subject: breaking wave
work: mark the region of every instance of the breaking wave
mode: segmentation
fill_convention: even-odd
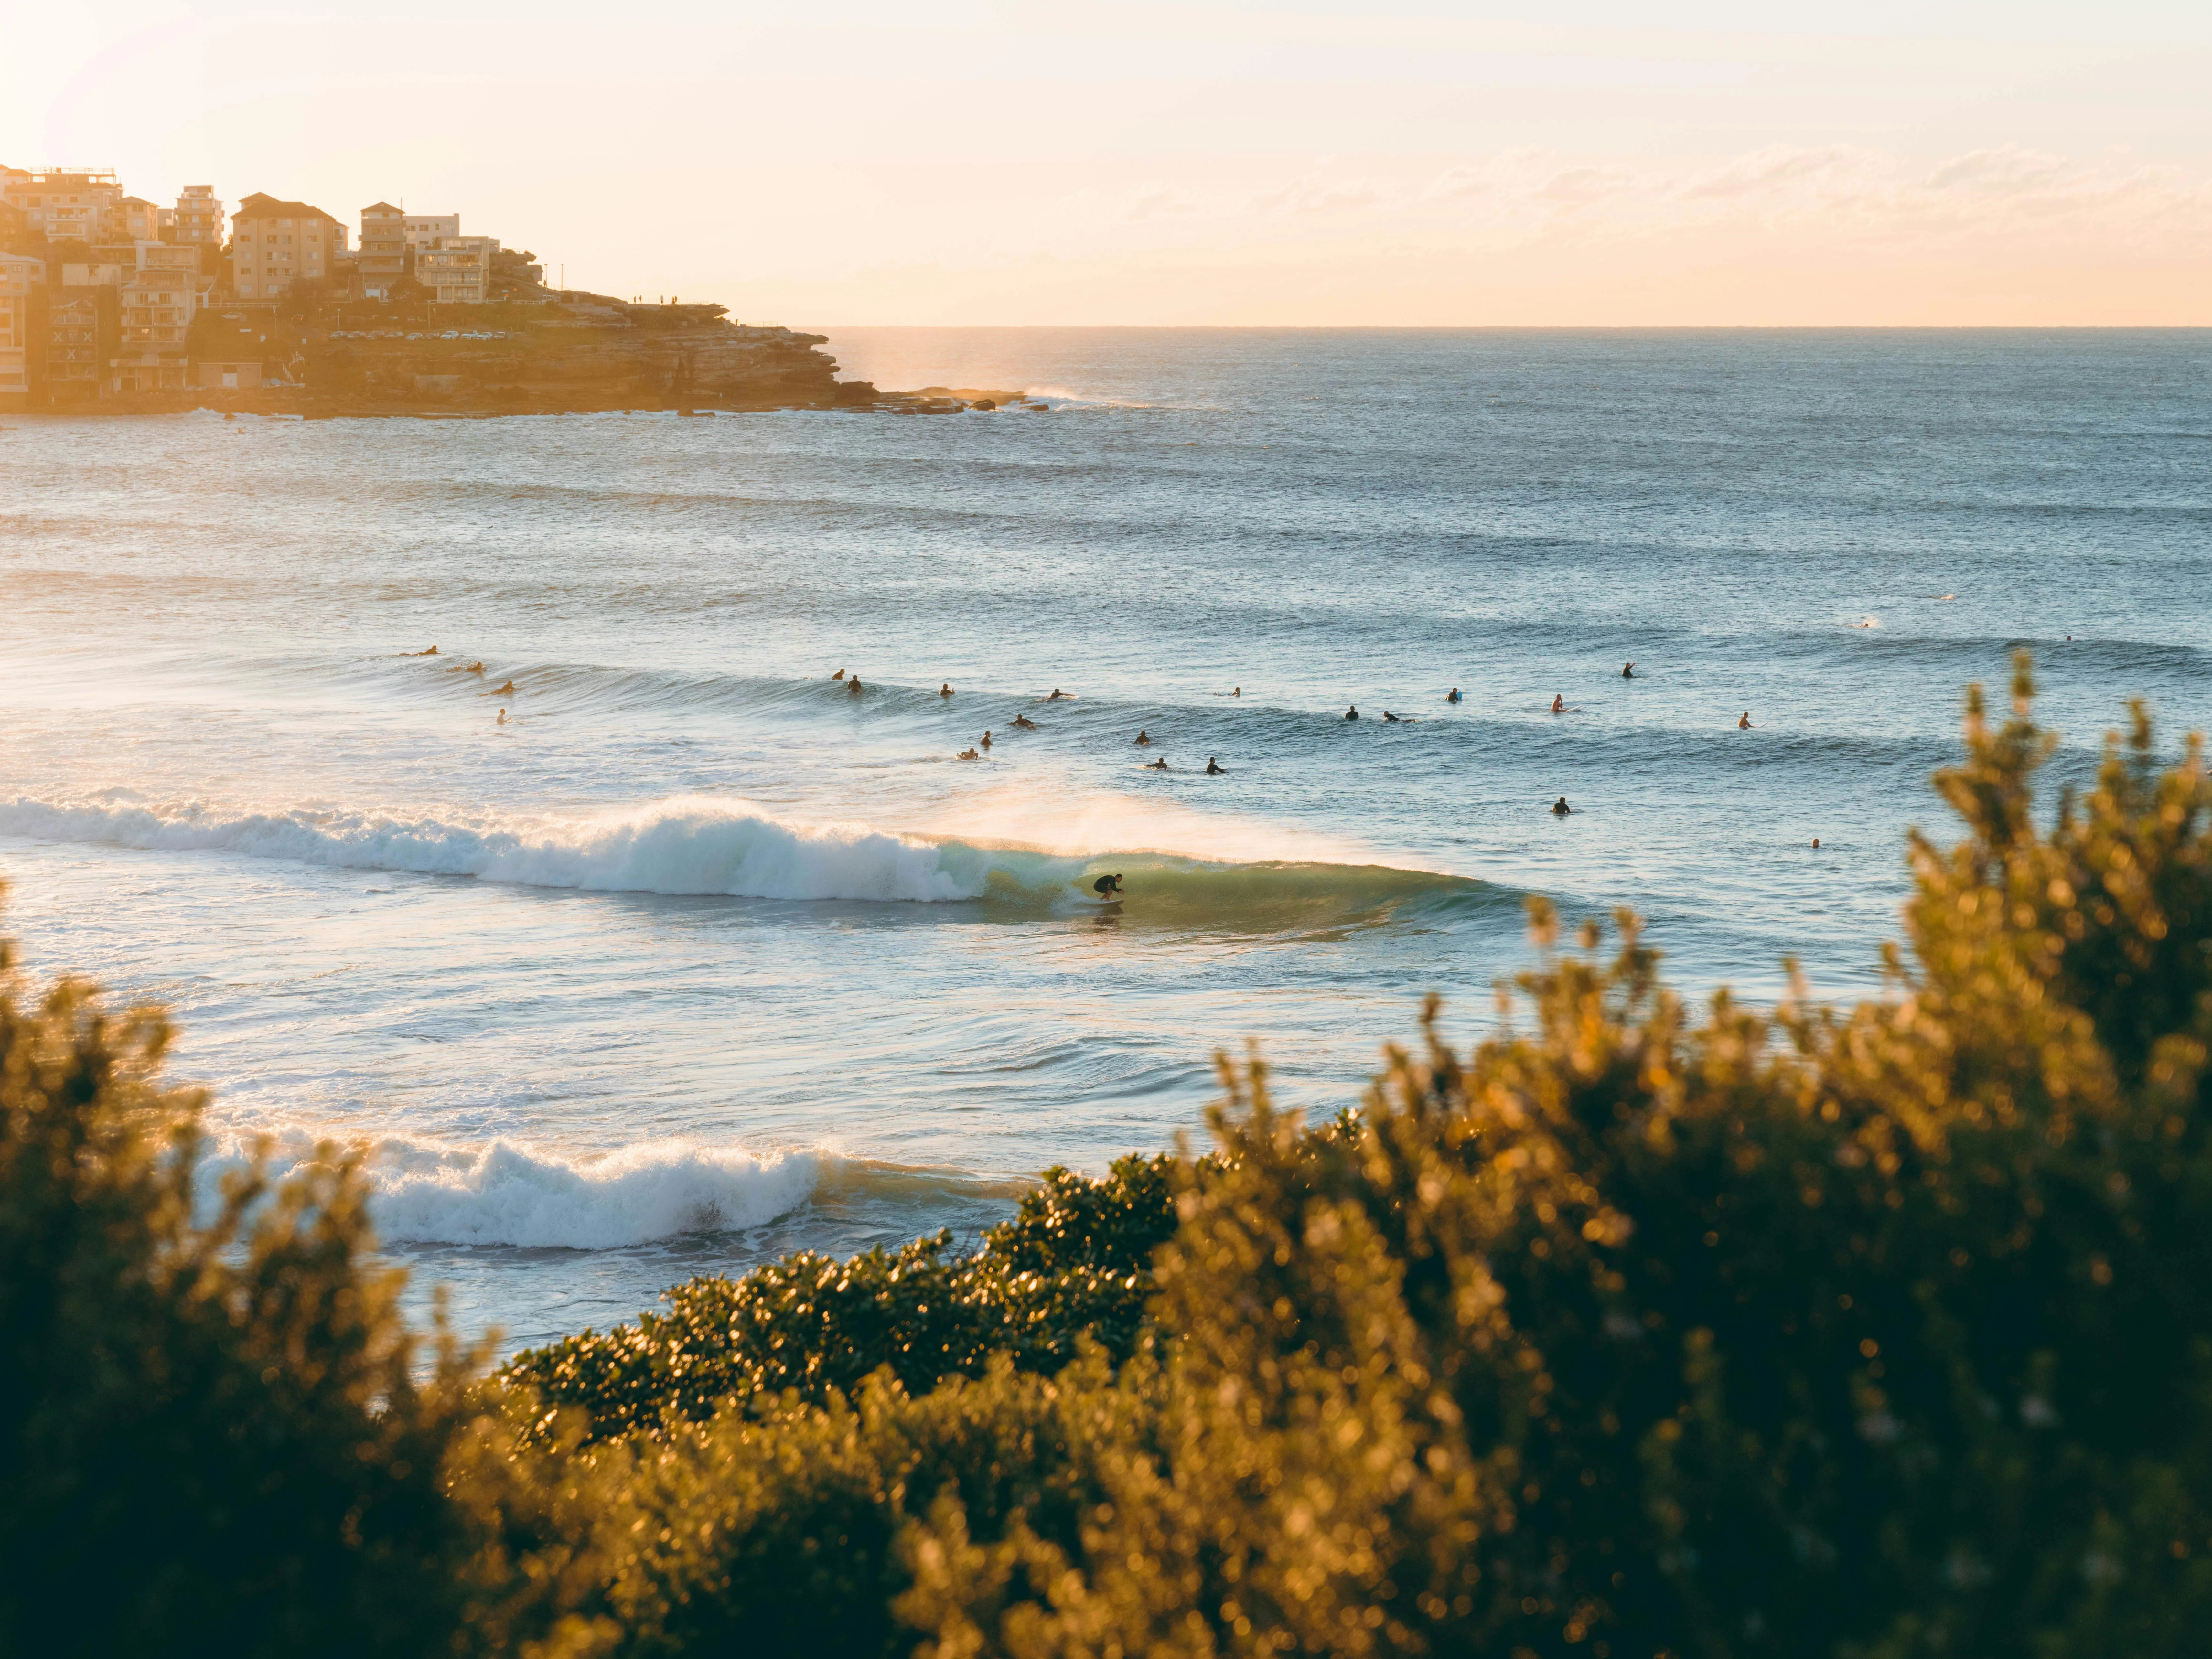
[[[572,1158],[502,1139],[478,1147],[456,1147],[389,1136],[370,1141],[366,1165],[371,1216],[380,1242],[606,1249],[642,1244],[685,1235],[735,1231],[766,1224],[808,1201],[819,1179],[823,1157],[812,1152],[767,1153],[670,1140],[643,1143],[596,1158]],[[270,1136],[267,1173],[276,1181],[301,1172],[317,1158],[317,1140],[295,1127]],[[203,1191],[212,1194],[224,1176],[250,1164],[252,1141],[236,1137],[222,1144],[199,1165]]]
[[[22,799],[0,805],[0,835],[170,852],[217,852],[327,866],[458,877],[545,888],[800,901],[983,902],[1001,909],[1073,914],[1096,902],[1088,884],[1100,872],[1122,873],[1127,889],[1115,915],[1164,925],[1273,927],[1328,923],[1381,908],[1512,903],[1517,893],[1457,876],[1382,866],[1290,860],[1231,861],[1143,850],[1079,854],[885,830],[859,823],[803,824],[782,820],[742,799],[684,796],[620,812],[512,823],[313,809],[241,812],[192,803],[159,805],[116,800],[112,797],[66,801]]]

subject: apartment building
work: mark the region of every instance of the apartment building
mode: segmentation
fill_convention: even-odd
[[[416,252],[415,276],[438,303],[483,304],[489,299],[492,256],[500,249],[497,238],[457,236],[436,239]]]
[[[44,382],[50,395],[57,403],[97,397],[109,361],[117,354],[118,305],[115,286],[64,287],[50,295],[44,337]]]
[[[43,333],[45,264],[37,258],[0,253],[0,411],[27,406],[34,374],[42,365],[33,346],[34,331]]]
[[[234,291],[243,300],[272,300],[287,293],[296,280],[325,280],[334,272],[337,256],[347,249],[347,228],[340,221],[308,204],[276,199],[258,191],[245,199],[232,217],[231,276]]]
[[[410,247],[417,251],[438,240],[460,236],[459,216],[456,215],[404,215],[402,222],[403,233]]]
[[[382,201],[362,209],[357,264],[365,296],[376,299],[386,298],[393,284],[408,273],[410,248],[404,229],[404,211]]]
[[[9,169],[0,174],[0,195],[21,211],[27,228],[52,240],[95,241],[110,239],[122,229],[122,187],[112,170],[49,168],[29,170]]]
[[[121,198],[107,231],[108,239],[151,241],[166,240],[173,220],[173,211],[136,196]]]
[[[173,208],[168,240],[180,245],[221,246],[224,240],[224,223],[222,198],[216,197],[210,185],[185,185]]]
[[[198,300],[192,271],[153,264],[133,271],[119,283],[119,335],[117,354],[109,362],[111,388],[119,392],[182,391],[188,387],[188,340]]]

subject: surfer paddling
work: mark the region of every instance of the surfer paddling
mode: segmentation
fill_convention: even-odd
[[[1018,714],[1012,724],[1018,728],[1032,731],[1040,729],[1035,722],[1031,720],[1024,714]]]

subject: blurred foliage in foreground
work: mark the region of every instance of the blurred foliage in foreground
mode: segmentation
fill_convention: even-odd
[[[1968,828],[1956,848],[1912,842],[1915,889],[1887,995],[1850,1010],[1681,1006],[1626,915],[1610,953],[1559,951],[1520,981],[1511,1029],[1473,1052],[1393,1053],[1359,1112],[1310,1131],[1270,1107],[1262,1065],[1225,1066],[1214,1157],[1126,1161],[1103,1182],[1057,1173],[971,1256],[934,1241],[841,1264],[810,1255],[675,1292],[669,1314],[539,1351],[474,1382],[450,1347],[430,1382],[413,1381],[388,1279],[368,1269],[359,1175],[344,1156],[265,1206],[250,1182],[204,1227],[186,1206],[192,1101],[155,1090],[158,1024],[104,1024],[80,988],[0,1006],[0,1647],[30,1651],[1018,1656],[1254,1655],[1795,1656],[2194,1656],[2212,1626],[2212,800],[2197,748],[2161,773],[2141,712],[2090,793],[2035,827],[2029,785],[2051,741],[2030,721],[2025,663],[2011,720],[1992,729],[1972,699],[1966,762],[1936,781]]]

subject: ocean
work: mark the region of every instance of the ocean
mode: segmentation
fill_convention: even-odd
[[[264,1137],[280,1171],[328,1136],[369,1142],[378,1227],[422,1304],[441,1283],[465,1331],[498,1327],[508,1348],[634,1316],[673,1281],[808,1246],[842,1253],[1000,1218],[1034,1172],[1201,1139],[1217,1054],[1257,1044],[1285,1099],[1315,1114],[1347,1105],[1433,991],[1456,1042],[1498,1029],[1498,983],[1532,965],[1523,905],[1543,894],[1571,918],[1637,909],[1680,992],[1776,997],[1793,957],[1821,997],[1870,994],[1905,890],[1906,828],[1954,832],[1927,776],[1955,756],[1965,684],[2002,691],[2015,650],[2034,652],[2059,781],[2085,780],[2130,696],[2149,701],[2167,749],[2212,720],[2212,337],[2204,333],[829,330],[848,374],[1036,392],[1048,412],[595,416],[474,421],[5,417],[0,448],[0,917],[36,975],[74,971],[176,1016],[173,1073],[212,1089],[210,1179]],[[1090,883],[1118,872],[1126,899],[1102,908]]]

